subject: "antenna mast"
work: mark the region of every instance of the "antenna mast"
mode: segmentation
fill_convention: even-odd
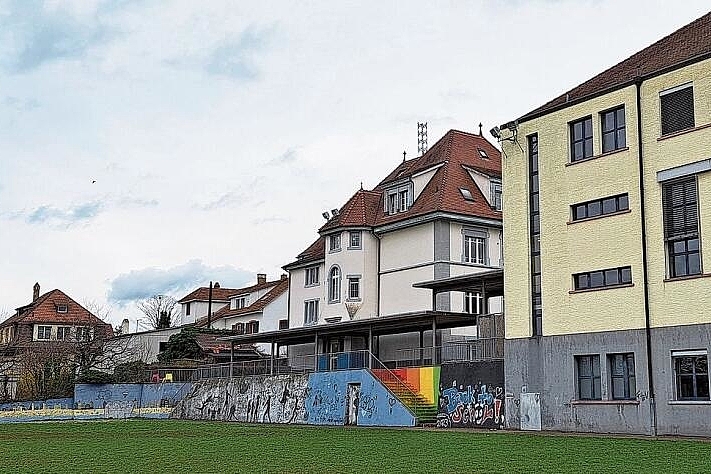
[[[418,152],[420,156],[424,155],[428,151],[427,136],[427,122],[422,123],[418,122],[417,124],[418,128]]]

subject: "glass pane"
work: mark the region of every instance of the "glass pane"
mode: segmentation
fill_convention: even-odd
[[[699,253],[690,253],[688,256],[688,274],[701,274],[701,266],[700,257]]]
[[[540,250],[540,235],[534,235],[531,240],[532,248],[532,252],[539,252]]]
[[[530,230],[534,233],[539,233],[540,231],[540,218],[538,214],[536,214],[532,216],[531,221],[531,226],[532,230]]]
[[[538,195],[539,194],[535,193],[531,195],[531,211],[534,212],[538,212],[539,210],[539,202]]]
[[[604,199],[602,204],[603,212],[604,213],[606,214],[616,212],[617,208],[616,203],[617,205],[617,201],[616,198],[607,198],[609,199]]]
[[[575,140],[579,140],[583,137],[583,133],[582,122],[578,122],[573,125],[573,139]]]
[[[574,160],[578,160],[583,158],[583,142],[576,142],[574,146],[574,152],[573,156]]]
[[[680,254],[685,252],[686,250],[686,242],[687,241],[683,240],[681,241],[677,241],[673,243],[673,253],[676,254]]]
[[[590,217],[599,216],[601,213],[601,204],[599,201],[595,201],[588,204],[588,216]]]
[[[624,378],[620,377],[616,377],[612,379],[612,392],[613,398],[619,399],[620,398],[625,398],[624,382]]]
[[[584,130],[585,138],[589,138],[592,137],[592,118],[589,118],[584,120]]]
[[[612,112],[608,112],[604,114],[602,123],[603,131],[603,132],[607,132],[612,131],[615,127],[615,113],[614,111]]]
[[[682,255],[674,257],[674,276],[683,276],[687,274],[686,257],[685,255]]]
[[[687,247],[688,251],[698,251],[699,249],[699,239],[690,239],[688,240],[687,241]]]
[[[599,376],[597,376],[594,380],[594,389],[593,398],[596,399],[600,399],[601,397],[601,380]]]
[[[696,385],[697,393],[697,397],[702,398],[709,399],[709,390],[708,375],[703,375],[701,376],[697,376]]]
[[[604,280],[603,273],[600,271],[596,272],[591,272],[590,275],[590,286],[593,288],[602,287],[604,283]]]
[[[694,398],[693,381],[693,375],[679,375],[678,378],[678,392],[680,398]]]
[[[629,397],[631,398],[635,398],[636,396],[636,379],[634,375],[630,375],[629,378]]]
[[[631,275],[631,268],[627,267],[620,269],[620,283],[631,283],[632,280]]]
[[[538,294],[541,292],[541,276],[539,275],[534,275],[532,279],[532,292]]]
[[[539,189],[538,182],[538,178],[534,176],[535,177],[531,177],[530,181],[530,185],[529,192],[532,193],[537,193]]]
[[[587,218],[586,209],[586,205],[577,205],[579,206],[575,206],[574,213],[574,218],[575,220]]]
[[[597,377],[601,376],[600,375],[600,365],[599,356],[591,356],[592,364],[593,375]]]
[[[625,111],[624,106],[616,111],[617,125],[618,128],[626,126],[625,125]]]
[[[593,156],[593,144],[592,139],[586,139],[585,142],[585,147],[584,154],[585,152],[585,157],[589,157]]]
[[[576,284],[575,288],[578,289],[587,289],[588,287],[588,278],[587,274],[583,274],[581,275],[577,275],[575,284]]]
[[[618,199],[618,209],[621,210],[625,210],[629,209],[628,195],[623,195],[625,196],[619,196]]]
[[[611,357],[611,369],[613,376],[623,376],[624,374],[625,365],[623,355],[618,354]]]
[[[626,135],[624,127],[623,129],[617,131],[617,148],[622,148],[626,147]]]
[[[540,259],[540,255],[536,255],[532,257],[532,269],[533,273],[540,273],[541,271]]]
[[[580,399],[592,399],[592,394],[591,379],[584,379],[579,382]]]
[[[592,375],[591,370],[591,358],[588,356],[578,357],[578,371],[580,376],[588,376]]]
[[[614,285],[619,284],[619,277],[617,268],[616,269],[610,270],[605,271],[605,284],[608,285]]]
[[[676,369],[678,374],[689,374],[693,373],[694,362],[692,357],[681,357],[676,359]]]
[[[697,357],[695,361],[695,370],[697,374],[707,374],[708,372],[708,367],[707,358],[704,356],[700,356],[702,357]]]
[[[606,152],[611,151],[615,149],[615,133],[613,130],[612,132],[608,132],[603,134],[603,150],[601,151]]]

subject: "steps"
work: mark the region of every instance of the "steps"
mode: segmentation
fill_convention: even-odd
[[[430,423],[436,422],[438,407],[430,401],[417,392],[417,390],[405,381],[399,378],[392,372],[386,369],[371,369],[371,372],[415,415],[419,424]]]

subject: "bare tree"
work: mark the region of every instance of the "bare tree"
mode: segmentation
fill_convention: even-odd
[[[106,304],[99,303],[95,300],[84,299],[83,304],[84,308],[86,309],[95,316],[105,322],[109,320],[112,311],[111,307]]]
[[[174,298],[164,295],[154,295],[137,303],[137,308],[145,315],[137,322],[143,327],[147,329],[162,329],[171,327],[175,325],[177,321],[179,311],[177,306],[177,302]]]

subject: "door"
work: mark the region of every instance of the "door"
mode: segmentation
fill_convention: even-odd
[[[330,364],[330,370],[336,370],[340,368],[338,362],[339,353],[343,351],[343,339],[331,339],[328,345],[328,349]]]
[[[358,414],[358,410],[360,394],[361,384],[359,383],[349,383],[347,390],[346,410],[346,414],[345,425],[357,425]]]

